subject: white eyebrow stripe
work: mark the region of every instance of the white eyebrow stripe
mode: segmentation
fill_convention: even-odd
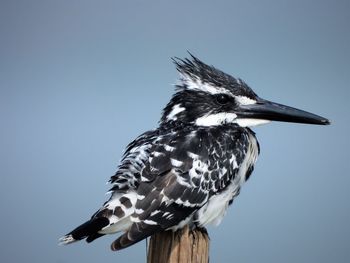
[[[186,89],[191,90],[195,90],[202,91],[208,93],[212,95],[220,94],[224,94],[228,95],[232,97],[241,105],[250,105],[255,104],[258,102],[257,101],[246,96],[241,95],[237,96],[232,94],[229,90],[221,87],[214,86],[210,84],[203,82],[198,78],[192,79],[194,78],[186,74],[181,74],[181,81],[186,85]],[[240,83],[243,82],[239,79],[236,80]]]
[[[199,79],[198,78],[194,79],[192,77],[185,74],[181,74],[181,81],[186,85],[186,89],[191,90],[197,90],[201,91],[206,92],[213,95],[218,94],[226,94],[232,96],[233,96],[231,92],[226,89],[221,87],[217,87],[203,82]]]
[[[244,105],[249,105],[256,104],[257,102],[257,101],[245,96],[235,96],[235,99],[239,104]]]

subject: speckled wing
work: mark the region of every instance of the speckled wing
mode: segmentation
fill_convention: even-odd
[[[240,142],[240,133],[235,133],[223,138],[218,138],[213,130],[207,129],[192,131],[184,129],[179,132],[166,134],[158,137],[150,149],[149,159],[140,175],[141,180],[137,188],[137,200],[135,206],[135,211],[131,216],[132,225],[122,236],[112,243],[112,249],[117,250],[127,247],[161,230],[174,229],[193,223],[194,213],[206,203],[210,197],[224,190],[237,172],[237,162],[243,161],[244,153],[233,153],[228,149],[235,149],[234,144]]]
[[[125,231],[130,227],[132,223],[130,219],[135,210],[135,206],[137,199],[137,194],[136,190],[141,181],[141,172],[149,161],[150,152],[159,134],[159,130],[152,130],[141,135],[131,143],[128,146],[123,157],[120,165],[115,175],[111,177],[110,182],[113,186],[110,190],[111,196],[97,212],[92,215],[91,219],[82,224],[60,239],[60,244],[68,244],[85,238],[88,243],[106,234],[110,234],[121,231]]]
[[[141,174],[146,165],[149,161],[149,159],[152,149],[159,139],[159,130],[151,130],[141,135],[127,146],[127,148],[122,158],[121,163],[115,175],[110,178],[109,182],[114,186],[109,190],[112,191],[121,192],[131,190],[137,188],[141,180]]]

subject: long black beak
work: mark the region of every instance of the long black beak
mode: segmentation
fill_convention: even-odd
[[[240,106],[240,112],[237,114],[239,118],[258,119],[274,121],[289,122],[310,124],[325,125],[329,125],[330,121],[323,117],[301,110],[284,105],[272,102],[265,100],[259,98],[255,104],[243,105]]]

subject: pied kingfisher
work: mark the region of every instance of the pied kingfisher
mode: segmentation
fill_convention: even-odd
[[[239,193],[242,185],[250,176],[259,153],[259,145],[254,133],[249,127],[274,121],[278,121],[325,125],[330,123],[327,119],[307,112],[265,100],[257,96],[245,82],[204,63],[191,54],[189,59],[173,59],[180,76],[180,81],[176,86],[176,92],[164,109],[157,129],[145,132],[128,145],[116,173],[110,178],[111,196],[97,212],[87,221],[60,239],[61,244],[68,244],[85,238],[88,243],[104,235],[119,232],[123,232],[111,245],[112,250],[120,250],[136,243],[159,231],[176,230],[188,225],[192,228],[220,223],[228,207]]]

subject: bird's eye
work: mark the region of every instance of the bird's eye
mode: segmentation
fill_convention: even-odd
[[[220,94],[216,96],[216,100],[220,105],[224,105],[228,103],[230,101],[230,97],[228,95],[224,94]]]

